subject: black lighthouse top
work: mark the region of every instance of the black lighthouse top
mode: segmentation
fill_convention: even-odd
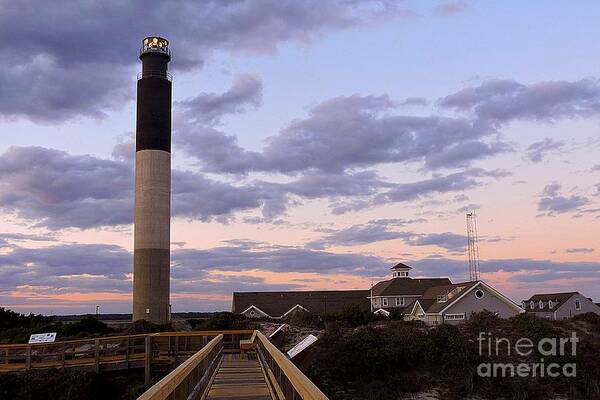
[[[140,57],[142,65],[142,72],[138,75],[137,94],[136,151],[147,150],[160,150],[170,152],[171,148],[171,117],[172,95],[172,78],[168,71],[168,64],[171,59],[171,55],[168,41],[163,38],[154,36],[143,39]]]

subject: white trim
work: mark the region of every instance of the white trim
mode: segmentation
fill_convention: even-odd
[[[299,307],[300,308],[304,311],[309,312],[309,310],[308,310],[299,304],[297,304],[294,306],[280,317],[278,318],[283,318],[287,316],[289,314],[295,311],[295,309]]]
[[[381,308],[375,311],[374,310],[374,314],[380,315],[381,314],[387,317],[390,315],[390,312]]]
[[[489,290],[501,300],[505,302],[508,305],[516,309],[520,313],[526,312],[524,310],[505,296],[482,281],[478,281],[478,282],[459,296],[455,298],[442,310],[437,313],[439,315],[443,314],[445,311],[480,285],[482,285]]]
[[[270,317],[268,318],[273,318],[268,314],[263,311],[257,307],[253,305],[251,305],[246,309],[239,314],[244,314],[251,309],[253,309],[261,313],[265,316]]]
[[[465,320],[466,318],[466,317],[465,313],[446,313],[448,314],[444,314],[444,320]]]
[[[421,306],[421,310],[423,310],[422,306],[419,304],[419,300],[417,298],[413,304],[413,306],[410,313],[411,315],[414,314],[415,308],[418,303],[420,308]]]
[[[275,331],[271,333],[268,337],[270,339],[284,328],[287,324],[281,324]]]
[[[384,295],[380,295],[372,296],[373,299],[381,298],[386,297],[402,296],[405,297],[413,297],[418,298],[423,296],[423,294],[388,294]],[[368,299],[372,297],[367,297]]]

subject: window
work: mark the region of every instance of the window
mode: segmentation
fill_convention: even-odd
[[[536,302],[532,301],[530,303],[530,309],[534,310],[533,309],[535,308],[535,303]]]
[[[448,298],[447,295],[438,295],[437,298],[437,303],[443,303],[447,302]]]
[[[249,314],[251,315],[249,316],[254,316],[255,315],[255,311],[253,310],[252,311],[251,310]]]
[[[420,319],[424,319],[425,315],[423,313],[419,313],[418,315],[417,313],[417,318]]]
[[[396,306],[400,306],[401,304],[401,298],[396,298],[395,300]]]
[[[580,300],[575,300],[575,309],[577,310],[581,310],[582,308]]]
[[[459,314],[445,314],[444,317],[445,320],[464,320],[465,318],[465,314],[463,313]]]
[[[540,300],[539,303],[539,308],[542,309],[544,308],[544,304],[542,300]]]
[[[388,306],[388,299],[386,298],[381,299],[383,300],[383,306],[385,306],[383,307]]]
[[[475,297],[478,299],[482,299],[484,297],[485,293],[481,289],[477,289],[475,292]]]
[[[522,301],[522,309],[525,309],[526,307],[526,301]]]
[[[549,299],[548,304],[549,309],[553,309],[554,305],[554,304],[551,299],[550,301]]]

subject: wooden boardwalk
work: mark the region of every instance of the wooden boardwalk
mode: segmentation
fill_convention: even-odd
[[[260,363],[257,359],[242,359],[239,354],[224,354],[223,357],[204,399],[209,400],[233,400],[237,399],[246,400],[271,400],[275,398],[265,376],[265,372]]]

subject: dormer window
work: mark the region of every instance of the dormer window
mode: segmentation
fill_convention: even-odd
[[[522,309],[526,309],[526,302],[524,299],[522,302]]]
[[[437,303],[443,303],[447,302],[448,298],[448,296],[446,295],[438,295],[437,298]]]
[[[544,308],[544,304],[542,300],[540,300],[539,303],[539,308],[542,309]]]
[[[550,301],[549,299],[548,304],[549,309],[553,309],[554,305],[553,301],[551,299]]]
[[[532,301],[530,303],[530,309],[534,310],[533,309],[535,308],[535,303],[536,302]]]

